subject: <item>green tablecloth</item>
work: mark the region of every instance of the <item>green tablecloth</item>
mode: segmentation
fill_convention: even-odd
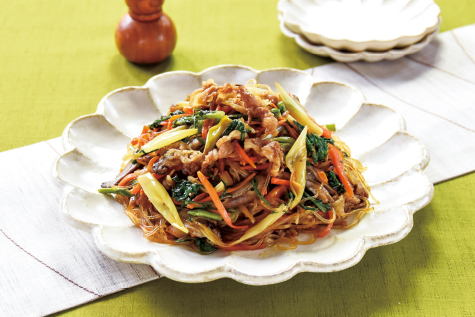
[[[230,0],[226,1],[214,0],[199,1],[167,0],[164,9],[174,19],[178,32],[178,44],[171,58],[157,66],[141,67],[128,63],[116,50],[113,35],[118,20],[127,11],[123,1],[30,0],[30,1],[0,1],[0,152],[59,136],[66,125],[78,116],[94,112],[99,101],[106,93],[119,87],[144,84],[151,76],[169,70],[200,71],[211,66],[228,63],[248,65],[256,69],[275,67],[290,67],[305,69],[332,61],[307,54],[279,32],[275,0]],[[102,315],[212,316],[243,315],[255,316],[294,315],[391,315],[462,316],[475,315],[474,206],[475,173],[436,186],[432,204],[415,214],[414,230],[400,243],[370,250],[359,264],[342,272],[323,274],[300,274],[285,283],[259,287],[247,286],[227,279],[201,284],[178,283],[165,278],[136,287],[69,311],[64,315],[75,316]],[[441,32],[475,22],[475,0],[438,0],[443,20]]]

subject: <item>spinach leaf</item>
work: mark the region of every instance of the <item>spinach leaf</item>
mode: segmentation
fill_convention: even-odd
[[[181,179],[177,176],[176,175],[173,179],[174,183],[175,181],[175,186],[171,188],[172,196],[176,201],[183,202],[190,200],[195,196],[198,194],[201,185],[193,183],[187,180],[183,180]]]
[[[206,238],[199,238],[195,240],[195,243],[201,253],[208,254],[215,252],[217,249],[216,247],[208,243]]]
[[[154,121],[149,125],[149,128],[152,130],[159,127],[162,122],[167,120],[171,118],[172,116],[180,114],[184,114],[184,112],[180,110],[178,110],[176,111],[169,114],[171,115],[167,116],[162,116],[161,118]]]
[[[328,184],[339,194],[346,192],[346,191],[342,183],[339,178],[333,171],[330,171],[326,173],[328,180]]]
[[[320,210],[326,212],[331,209],[331,208],[330,204],[325,204],[320,200],[315,198],[308,194],[309,193],[304,192],[304,196],[308,198],[308,202],[309,202],[313,203],[316,207],[316,208],[305,206],[305,203],[299,205],[305,209],[310,210],[315,210],[313,211]]]
[[[334,141],[332,139],[321,137],[315,134],[310,132],[311,133],[307,133],[306,139],[307,151],[311,156],[315,163],[319,161],[325,161],[328,155],[329,148],[328,143],[334,144]],[[294,120],[293,122],[298,128],[301,133],[304,128],[304,126]]]
[[[234,119],[228,126],[225,130],[222,135],[223,136],[229,135],[232,131],[236,130],[241,132],[241,142],[243,142],[245,137],[245,133],[252,131],[250,130],[252,129],[246,129],[244,123],[241,121],[237,119]]]

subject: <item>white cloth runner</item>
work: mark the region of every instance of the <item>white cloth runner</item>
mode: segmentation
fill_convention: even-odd
[[[0,154],[0,173],[4,180],[0,185],[0,259],[0,316],[35,316],[49,314],[85,303],[106,295],[158,278],[159,274],[149,266],[120,263],[109,259],[97,251],[91,236],[62,222],[59,215],[58,207],[62,192],[50,179],[52,162],[61,150],[59,139],[55,139]],[[431,156],[431,162],[426,173],[433,182],[440,182],[475,170],[475,111],[475,26],[472,25],[439,35],[438,39],[420,53],[400,60],[373,64],[362,63],[342,64],[335,63],[309,70],[316,79],[341,81],[353,85],[364,93],[368,102],[384,104],[397,110],[405,117],[409,132],[418,137],[426,144]]]

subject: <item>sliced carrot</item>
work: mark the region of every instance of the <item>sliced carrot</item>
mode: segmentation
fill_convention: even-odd
[[[187,114],[193,114],[193,107],[189,106],[185,106],[184,108],[184,112]]]
[[[239,210],[253,223],[255,223],[255,219],[251,213],[249,211],[245,205],[240,205],[239,207],[238,205]]]
[[[320,178],[320,180],[321,178],[323,182],[328,184],[328,179],[326,175],[323,171],[317,171],[317,173]]]
[[[264,197],[268,200],[280,199],[281,196],[289,190],[284,186],[282,185],[276,187]]]
[[[147,166],[148,173],[149,172],[153,172],[153,164],[160,158],[157,156],[155,157],[153,157],[149,162]]]
[[[130,174],[126,176],[119,182],[118,186],[124,186],[130,181],[137,178],[137,177],[138,176],[133,173]]]
[[[144,126],[142,131],[141,134],[147,133],[150,129],[148,126]]]
[[[245,152],[241,147],[237,141],[238,140],[234,140],[233,143],[234,146],[236,150],[242,158],[246,161],[254,168],[256,168],[255,164],[254,163]]]
[[[272,177],[271,180],[271,184],[279,185],[290,186],[290,180],[281,179],[274,177]]]
[[[344,186],[349,197],[353,197],[354,194],[352,188],[346,175],[344,170],[342,155],[341,151],[337,148],[331,144],[327,144],[329,145],[329,155],[333,164],[335,168],[336,173],[339,177]]]
[[[291,136],[295,139],[297,139],[299,136],[295,131],[294,129],[290,127],[287,123],[283,123],[285,124],[282,124],[287,130]]]
[[[138,182],[132,189],[131,191],[130,189],[130,193],[134,195],[138,193],[141,189],[141,186]]]
[[[204,192],[196,196],[193,200],[194,201],[198,201],[206,197],[207,195],[208,197],[208,194]]]
[[[202,132],[202,138],[206,140],[208,132],[210,128],[210,122],[214,121],[214,119],[205,119],[203,123]]]
[[[330,231],[333,226],[333,223],[329,223],[325,229],[325,230],[318,234],[317,237],[321,238],[327,235]],[[328,212],[330,220],[333,217],[332,210],[330,210]]]
[[[228,189],[227,192],[227,193],[231,193],[238,190],[239,189],[249,182],[255,175],[256,177],[256,173],[253,173],[249,176],[243,181],[234,187]]]
[[[185,116],[189,116],[186,114],[178,114],[173,116],[168,120],[168,124],[167,129],[170,130],[172,129],[172,125],[175,120],[179,118]]]
[[[216,191],[209,181],[207,177],[206,178],[200,170],[197,174],[200,180],[200,181],[210,196],[212,198],[213,202],[217,208],[219,213],[228,226],[235,229],[239,229],[243,230],[248,228],[248,226],[234,226],[223,204],[220,200],[218,195]]]

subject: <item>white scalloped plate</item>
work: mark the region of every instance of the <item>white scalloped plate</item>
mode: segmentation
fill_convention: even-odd
[[[283,18],[286,27],[292,32],[304,35],[310,43],[327,46],[337,50],[346,50],[355,52],[368,51],[385,51],[397,47],[406,47],[420,41],[428,34],[433,33],[436,29],[439,21],[440,7],[432,0],[302,0],[279,0],[278,9]]]
[[[310,53],[321,56],[330,57],[339,62],[353,62],[361,60],[368,62],[378,62],[384,60],[394,60],[408,55],[417,53],[424,48],[437,36],[441,19],[439,19],[439,24],[434,32],[426,35],[421,41],[403,48],[394,48],[387,51],[368,51],[356,52],[340,51],[324,45],[319,45],[310,43],[305,39],[303,35],[295,33],[287,28],[284,23],[281,15],[279,15],[280,25],[280,29],[284,35],[295,40],[295,41],[301,48]]]
[[[65,187],[60,207],[61,214],[66,222],[77,228],[91,233],[97,246],[104,254],[118,261],[149,264],[166,277],[183,282],[202,282],[228,277],[246,284],[261,285],[283,282],[300,272],[329,272],[341,270],[355,265],[369,248],[396,242],[405,237],[413,226],[413,213],[429,203],[433,195],[433,186],[422,171],[428,163],[429,157],[424,145],[416,138],[404,132],[405,126],[402,117],[392,109],[379,105],[365,104],[363,95],[351,86],[332,82],[314,82],[312,77],[301,71],[290,69],[273,69],[258,71],[242,66],[225,65],[210,68],[198,74],[182,71],[165,73],[152,78],[142,87],[128,87],[111,92],[102,99],[95,114],[80,117],[69,124],[63,134],[64,153],[55,162],[53,172],[55,179]],[[164,245],[148,241],[126,216],[121,205],[111,198],[97,193],[101,183],[114,177],[127,144],[132,137],[140,133],[142,126],[154,120],[172,104],[182,100],[205,80],[212,77],[219,85],[227,82],[245,84],[251,77],[274,88],[275,81],[298,96],[309,112],[322,124],[335,123],[338,135],[352,147],[353,155],[369,167],[365,174],[375,196],[381,203],[352,230],[334,230],[326,237],[311,245],[303,245],[292,251],[279,251],[272,248],[253,251],[218,251],[206,257],[181,246]]]

